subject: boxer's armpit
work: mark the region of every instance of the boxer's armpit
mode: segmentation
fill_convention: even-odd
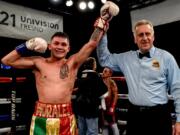
[[[97,27],[98,28],[95,28],[94,32],[92,34],[90,40],[98,41],[102,32],[103,32],[103,30]]]

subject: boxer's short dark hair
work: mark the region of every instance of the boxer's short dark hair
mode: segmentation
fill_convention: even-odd
[[[70,41],[68,34],[64,32],[57,32],[53,34],[51,38],[51,40],[55,37],[60,37],[67,38],[69,42],[69,39]]]

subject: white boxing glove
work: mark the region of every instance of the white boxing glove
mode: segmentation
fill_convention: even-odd
[[[119,12],[119,7],[114,3],[110,1],[108,1],[101,7],[100,12],[100,16],[95,22],[94,27],[100,28],[101,29],[105,31],[108,29],[109,25],[108,25],[110,20],[111,20],[113,16],[116,16]]]
[[[119,8],[116,4],[111,1],[107,1],[101,8],[100,10],[100,14],[103,19],[107,21],[111,20],[113,16],[115,16],[119,13],[120,9]]]
[[[27,41],[26,40],[26,45],[27,49],[32,50],[33,50],[40,53],[44,53],[47,49],[48,44],[47,44],[46,40],[42,39],[44,38],[38,37],[36,37],[31,39]]]
[[[23,43],[15,48],[18,53],[22,55],[23,55],[29,52],[29,51],[33,51],[41,53],[45,53],[46,49],[47,51],[48,43],[43,38],[39,37],[34,37],[36,38],[33,38],[29,40],[24,43]]]

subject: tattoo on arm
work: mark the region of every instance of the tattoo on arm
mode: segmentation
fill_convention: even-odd
[[[94,40],[95,41],[99,40],[99,38],[100,34],[104,31],[103,30],[99,28],[95,28],[95,29],[91,36],[90,40]]]
[[[63,79],[67,78],[68,77],[69,69],[69,68],[67,64],[64,64],[60,69],[60,78]]]

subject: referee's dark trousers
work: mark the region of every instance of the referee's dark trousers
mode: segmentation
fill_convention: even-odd
[[[130,103],[128,110],[127,123],[127,134],[125,135],[172,135],[172,122],[170,110],[168,106],[168,104],[161,105],[157,105],[152,107],[142,106],[137,106]]]

